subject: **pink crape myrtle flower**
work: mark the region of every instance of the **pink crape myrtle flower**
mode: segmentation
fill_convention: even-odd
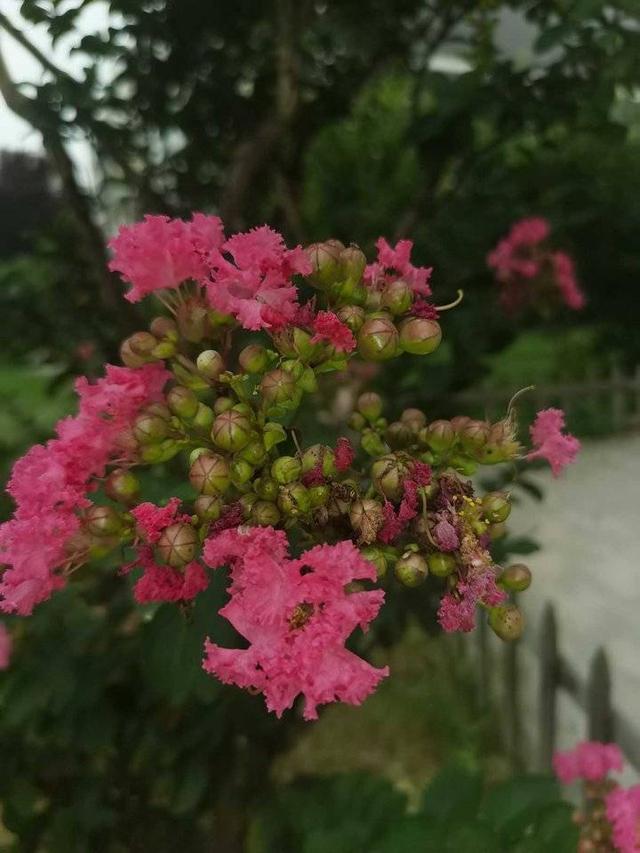
[[[177,288],[187,280],[199,280],[207,274],[206,258],[210,252],[221,245],[224,239],[222,221],[217,217],[195,212],[189,222],[160,215],[146,215],[143,221],[127,226],[122,226],[108,244],[114,255],[108,266],[111,270],[120,273],[123,279],[132,285],[125,297],[129,301],[135,303],[154,291]]]
[[[206,285],[208,299],[211,305],[220,312],[233,315],[244,328],[253,330],[278,328],[294,319],[298,310],[297,289],[291,279],[294,274],[308,275],[311,271],[311,262],[300,245],[292,250],[287,248],[281,235],[266,225],[243,233],[236,234],[208,254],[208,277],[202,281]]]
[[[585,741],[578,744],[574,749],[555,753],[553,757],[553,768],[559,780],[564,784],[569,784],[578,779],[593,782],[603,780],[611,771],[621,771],[623,766],[623,756],[617,745],[613,743],[606,743]]]
[[[131,514],[135,519],[138,532],[147,543],[154,544],[158,541],[163,531],[171,524],[181,521],[188,522],[191,518],[187,515],[177,516],[180,505],[180,499],[172,496],[163,508],[150,502],[143,502],[131,510]]]
[[[0,621],[0,671],[7,669],[10,662],[12,651],[12,641],[11,636],[5,624]]]
[[[214,569],[228,562],[231,567],[230,601],[219,611],[250,644],[244,649],[223,648],[207,639],[205,646],[204,669],[226,683],[260,691],[264,694],[267,708],[278,716],[291,707],[299,693],[305,697],[303,716],[308,720],[317,719],[317,705],[338,701],[359,706],[388,673],[388,668],[375,668],[344,647],[345,641],[358,625],[364,630],[377,614],[384,600],[384,591],[346,592],[345,586],[355,579],[375,580],[375,567],[363,558],[351,541],[316,546],[296,559],[289,559],[286,532],[269,528],[240,528],[225,531],[205,542],[204,559]]]
[[[534,422],[530,428],[530,432],[534,449],[527,454],[527,460],[544,459],[549,462],[554,477],[557,477],[566,466],[574,462],[581,447],[579,440],[570,434],[561,432],[565,426],[565,416],[563,410],[552,408],[538,411]]]
[[[207,588],[209,580],[205,568],[197,561],[193,561],[179,570],[166,565],[158,565],[154,559],[152,549],[148,546],[141,546],[138,550],[137,558],[127,569],[138,567],[143,568],[143,574],[136,582],[133,592],[135,600],[140,604],[155,602],[183,602],[190,601]]]
[[[618,788],[609,793],[606,798],[606,815],[612,829],[612,841],[619,853],[637,853],[640,849],[640,785],[636,785],[627,789]]]
[[[370,286],[379,287],[388,282],[402,278],[409,284],[415,293],[424,296],[432,295],[429,281],[433,270],[432,267],[418,267],[413,265],[410,260],[413,245],[412,241],[406,239],[397,241],[395,248],[391,246],[384,237],[380,237],[376,243],[378,253],[377,260],[365,268],[365,282]]]
[[[489,607],[497,606],[506,600],[506,593],[497,586],[496,577],[494,570],[486,570],[475,575],[470,574],[467,578],[459,581],[456,586],[455,594],[448,593],[442,598],[438,612],[438,621],[445,632],[471,632],[475,627],[475,618],[477,605],[481,603]]]
[[[91,478],[103,476],[108,462],[115,457],[121,457],[120,434],[129,425],[142,406],[159,400],[169,373],[160,365],[149,365],[136,369],[107,365],[105,377],[92,384],[80,378],[75,386],[81,400],[77,416],[63,419],[57,426],[57,436],[45,445],[36,445],[15,463],[7,489],[17,505],[12,519],[0,526],[0,559],[7,567],[0,577],[0,611],[29,615],[35,606],[64,584],[64,578],[54,572],[71,558],[67,547],[81,526],[77,512],[90,506]]]
[[[551,261],[555,277],[555,281],[558,288],[566,305],[573,310],[581,310],[585,304],[585,296],[578,283],[575,272],[575,266],[571,257],[564,252],[558,251],[551,254]]]
[[[335,451],[335,464],[338,471],[342,472],[348,470],[351,466],[355,458],[355,451],[349,439],[345,437],[340,437],[337,441]]]
[[[349,327],[340,320],[336,314],[330,311],[320,311],[314,319],[312,326],[314,333],[310,343],[315,343],[326,341],[333,345],[336,351],[341,352],[351,352],[356,346],[356,341]]]

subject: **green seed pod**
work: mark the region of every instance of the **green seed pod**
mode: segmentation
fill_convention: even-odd
[[[437,321],[418,317],[413,317],[403,321],[400,330],[400,346],[406,352],[421,355],[429,354],[436,350],[442,339],[441,327]]]
[[[382,307],[387,310],[392,314],[396,316],[404,314],[408,311],[412,304],[413,300],[413,295],[411,287],[402,278],[387,284],[382,291],[381,302]]]
[[[192,421],[191,425],[200,432],[209,433],[213,423],[214,415],[213,409],[201,402],[199,402],[196,414]]]
[[[427,561],[419,554],[412,551],[407,551],[396,562],[394,566],[394,574],[397,580],[403,585],[407,587],[412,588],[419,586],[425,581],[428,574],[428,568]]]
[[[283,513],[290,517],[296,517],[307,514],[311,508],[311,504],[308,491],[302,483],[294,482],[280,488],[278,499],[278,506]]]
[[[193,505],[194,511],[202,523],[217,521],[221,514],[223,505],[221,499],[216,495],[208,495],[202,494],[195,500]]]
[[[279,492],[279,485],[277,481],[270,477],[266,476],[261,476],[254,481],[254,489],[256,493],[261,499],[272,502],[277,499]]]
[[[179,339],[179,334],[177,325],[172,318],[165,316],[156,316],[151,322],[149,326],[150,331],[158,340],[166,339],[176,343]]]
[[[344,250],[344,245],[337,240],[329,240],[322,243],[314,243],[308,246],[305,251],[311,263],[312,269],[309,279],[313,285],[321,289],[327,288],[339,278],[341,273],[341,264],[340,260],[341,254]]]
[[[445,452],[451,448],[455,442],[456,438],[451,422],[442,419],[434,421],[420,431],[420,440],[426,444],[430,449],[437,453],[441,453]]]
[[[340,252],[340,262],[342,275],[348,280],[356,283],[360,281],[364,273],[366,265],[366,257],[360,248],[354,245],[351,245]]]
[[[261,439],[257,438],[249,442],[249,443],[239,454],[239,458],[243,459],[255,467],[259,467],[265,463],[267,458],[267,452]]]
[[[193,527],[189,524],[179,522],[171,525],[164,530],[156,546],[156,553],[159,561],[174,568],[179,569],[195,559],[199,543],[197,533]]]
[[[168,437],[170,427],[168,421],[163,417],[148,410],[139,414],[134,423],[134,435],[137,442],[141,445],[157,444]]]
[[[267,351],[263,346],[256,344],[250,344],[241,351],[238,357],[239,365],[244,372],[251,374],[257,374],[263,372],[267,366],[269,358]]]
[[[226,396],[222,396],[217,398],[214,402],[213,407],[214,414],[217,415],[221,414],[233,408],[235,401],[231,398]]]
[[[258,500],[253,505],[251,511],[250,520],[255,524],[261,526],[275,526],[279,523],[281,516],[280,512],[276,504],[272,502]]]
[[[264,401],[269,405],[274,404],[278,404],[290,401],[294,399],[296,395],[296,384],[295,379],[288,371],[278,368],[265,374],[260,384],[260,392]]]
[[[337,313],[338,318],[346,325],[350,328],[353,333],[357,333],[362,326],[365,320],[365,313],[362,307],[354,305],[345,305]]]
[[[421,410],[414,408],[407,408],[401,413],[400,421],[408,426],[412,433],[417,434],[426,424],[426,415]]]
[[[429,570],[435,577],[446,577],[454,572],[457,566],[455,558],[450,553],[436,552],[428,555],[427,560]]]
[[[390,447],[394,449],[400,449],[409,446],[412,440],[412,433],[408,425],[399,421],[395,421],[388,426],[385,432],[385,438]]]
[[[111,472],[106,479],[104,489],[107,496],[114,501],[128,505],[132,505],[138,501],[140,493],[140,484],[138,479],[131,471],[120,468]]]
[[[398,331],[389,317],[375,317],[367,319],[359,330],[357,340],[359,353],[364,358],[371,361],[383,361],[393,358],[399,354],[399,336]]]
[[[229,464],[223,456],[210,452],[206,452],[199,455],[193,462],[189,471],[189,480],[194,489],[204,495],[221,495],[229,488],[231,481],[231,474]]]
[[[508,603],[492,608],[489,613],[489,624],[491,628],[498,637],[505,641],[514,641],[520,638],[524,630],[524,618],[522,613],[516,605]]]
[[[522,592],[529,588],[532,578],[531,570],[525,564],[517,563],[506,568],[501,574],[498,582],[506,589],[513,592]]]
[[[97,537],[111,536],[119,534],[122,528],[122,519],[118,512],[112,507],[94,505],[87,510],[84,519],[84,526],[88,533]]]
[[[216,350],[205,350],[199,354],[196,360],[196,366],[199,373],[203,376],[212,381],[216,381],[225,368],[224,362],[222,356]]]
[[[382,398],[376,392],[365,392],[358,397],[356,407],[359,412],[371,422],[375,421],[382,414],[383,404]]]
[[[130,350],[136,355],[148,360],[152,360],[152,353],[159,341],[151,333],[144,331],[140,331],[131,335],[128,340]]]
[[[488,493],[482,498],[482,509],[483,517],[492,523],[500,523],[506,521],[510,514],[511,508],[509,497],[506,493],[497,491]]]
[[[364,559],[374,564],[376,571],[378,580],[380,580],[386,575],[388,566],[387,560],[384,553],[381,549],[374,546],[368,546],[361,549],[360,553]]]
[[[281,485],[285,485],[298,480],[302,472],[302,464],[297,458],[289,456],[284,456],[275,460],[272,465],[270,473],[272,478]]]
[[[167,404],[172,413],[178,417],[187,420],[193,419],[198,411],[199,401],[194,392],[184,386],[176,385],[167,393]]]
[[[337,472],[335,465],[335,457],[334,453],[330,448],[320,444],[316,444],[309,447],[304,453],[302,457],[302,474],[316,469],[321,464],[322,475],[328,477],[334,476]]]
[[[316,485],[308,488],[308,491],[310,503],[313,508],[323,507],[327,504],[331,494],[331,490],[329,486],[325,485]]]
[[[211,432],[211,437],[215,445],[223,450],[230,452],[239,452],[250,442],[252,433],[250,421],[241,413],[231,409],[218,415],[214,421]]]
[[[255,470],[253,466],[249,464],[246,460],[237,458],[231,464],[230,469],[232,482],[237,486],[247,484],[253,475]]]
[[[407,466],[398,459],[395,455],[389,454],[375,461],[371,468],[371,478],[374,485],[378,491],[386,497],[392,500],[399,500],[402,495],[404,479],[407,472]]]

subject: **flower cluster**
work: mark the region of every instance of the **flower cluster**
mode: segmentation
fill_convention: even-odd
[[[585,298],[576,277],[573,261],[567,253],[549,248],[547,243],[550,233],[549,223],[544,218],[532,217],[515,222],[509,232],[487,256],[487,263],[501,286],[500,300],[508,311],[515,312],[532,305],[544,309],[559,302],[574,310],[583,309]]]
[[[348,423],[352,435],[310,446],[290,425],[303,400],[329,374],[344,370],[351,358],[377,363],[406,355],[427,356],[440,346],[442,311],[430,301],[430,269],[411,263],[411,241],[377,242],[377,257],[370,265],[360,248],[335,240],[289,249],[280,235],[266,226],[226,237],[219,218],[196,213],[188,222],[155,215],[121,230],[111,243],[114,268],[131,287],[126,297],[134,302],[152,293],[166,310],[121,344],[123,367],[109,366],[99,382],[78,381],[79,414],[58,424],[57,437],[17,461],[8,488],[17,505],[14,517],[0,528],[0,610],[26,616],[94,556],[125,553],[121,574],[130,576],[137,602],[174,602],[184,607],[206,590],[213,572],[229,567],[229,601],[220,612],[249,644],[243,648],[223,648],[210,638],[205,649],[204,669],[222,681],[263,693],[269,709],[280,715],[302,695],[306,719],[315,719],[318,705],[336,700],[359,705],[386,674],[344,647],[356,628],[366,629],[384,603],[383,585],[396,583],[411,589],[428,581],[440,601],[439,618],[445,631],[470,631],[482,609],[497,635],[507,640],[520,636],[523,618],[509,595],[527,588],[532,578],[526,565],[498,566],[491,556],[491,541],[504,535],[510,505],[508,493],[477,494],[468,478],[480,466],[528,458],[518,439],[514,413],[494,423],[463,418],[429,421],[420,409],[405,409],[395,421],[384,417],[381,397],[371,392],[360,395]],[[546,458],[556,472],[575,457],[577,442],[562,433],[562,414],[550,409],[534,423],[529,459]],[[169,495],[158,505],[145,496],[145,468],[181,458],[187,482],[183,500]],[[237,330],[254,331],[253,340],[239,344]],[[291,553],[288,535],[309,550]]]
[[[616,744],[585,741],[579,744],[572,750],[556,753],[553,760],[554,769],[560,781],[565,785],[580,779],[584,782],[585,808],[575,816],[581,829],[579,851],[591,851],[595,853],[635,853],[640,850],[640,784],[625,788],[609,777],[611,773],[623,771],[623,755]]]

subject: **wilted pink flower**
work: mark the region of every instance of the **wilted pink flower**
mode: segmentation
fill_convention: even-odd
[[[541,458],[548,460],[553,474],[556,478],[566,466],[574,462],[581,446],[579,440],[572,435],[561,433],[565,425],[565,416],[563,410],[551,408],[538,412],[530,431],[534,449],[527,454],[527,460],[533,460]]]
[[[384,598],[382,590],[346,593],[345,586],[355,579],[376,579],[375,567],[364,560],[351,541],[317,546],[294,560],[288,558],[286,533],[270,528],[241,528],[224,532],[205,543],[205,561],[214,568],[229,562],[231,566],[230,601],[219,611],[250,644],[246,649],[225,649],[206,640],[204,668],[224,682],[264,692],[267,708],[280,716],[301,693],[305,696],[304,717],[309,720],[317,718],[317,705],[339,700],[353,705],[359,705],[388,673],[388,668],[376,669],[344,647],[345,641],[358,625],[364,630],[377,614]]]
[[[476,609],[479,603],[492,607],[502,603],[506,598],[505,592],[497,586],[495,573],[489,568],[475,574],[470,573],[467,577],[459,580],[456,586],[455,593],[448,593],[442,598],[438,613],[438,621],[445,632],[468,632],[474,629]]]
[[[599,781],[603,779],[612,771],[621,771],[623,766],[623,759],[622,754],[616,744],[584,741],[580,743],[573,749],[568,751],[556,752],[553,758],[553,765],[556,775],[563,784],[569,784],[578,779],[589,781]]]
[[[222,222],[218,217],[195,213],[190,222],[159,215],[146,215],[143,221],[120,228],[117,235],[108,243],[114,254],[109,266],[110,270],[118,272],[132,287],[125,297],[131,302],[137,302],[155,290],[172,289],[189,280],[199,280],[205,276],[207,271],[206,257],[213,250],[221,245],[224,240]]]
[[[347,437],[340,437],[337,441],[335,451],[335,464],[338,471],[346,471],[352,464],[355,457],[355,452],[351,443]]]
[[[12,649],[12,641],[11,636],[5,624],[0,621],[0,671],[8,668],[10,661]]]
[[[617,788],[608,794],[605,801],[607,818],[612,828],[612,841],[619,853],[636,853],[640,848],[640,785],[636,785],[627,789]]]
[[[138,551],[137,559],[127,568],[141,567],[145,571],[135,584],[133,593],[135,600],[139,603],[189,601],[194,598],[208,586],[208,578],[204,567],[197,561],[193,561],[180,570],[171,567],[167,565],[159,565],[155,562],[151,548],[143,545]]]
[[[394,248],[381,236],[376,243],[378,254],[376,262],[367,266],[365,270],[365,282],[371,286],[380,286],[387,282],[393,281],[401,278],[409,284],[415,293],[428,297],[431,293],[431,289],[428,283],[432,272],[432,267],[415,267],[410,260],[413,243],[409,240],[399,240]]]
[[[244,328],[253,330],[275,328],[293,319],[298,309],[296,288],[292,281],[292,276],[297,273],[305,275],[311,273],[311,264],[305,252],[299,246],[291,250],[287,248],[281,235],[266,225],[244,233],[236,234],[208,255],[209,276],[206,282],[208,298],[212,306],[219,311],[233,315]]]
[[[144,502],[131,509],[131,515],[135,518],[138,531],[145,541],[151,544],[156,543],[165,529],[176,521],[187,521],[191,518],[185,515],[178,517],[178,510],[180,506],[180,498],[172,497],[163,508],[150,502]]]
[[[445,552],[449,552],[457,550],[460,544],[460,539],[455,526],[446,518],[444,514],[440,514],[436,523],[433,529],[433,537],[436,544],[441,551]]]
[[[336,351],[341,352],[350,352],[356,347],[356,341],[349,327],[340,320],[335,313],[328,311],[319,311],[313,321],[312,326],[314,333],[311,343],[315,343],[323,341],[327,341],[332,344]]]

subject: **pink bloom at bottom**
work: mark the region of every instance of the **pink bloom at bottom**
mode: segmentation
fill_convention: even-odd
[[[231,565],[230,601],[219,611],[250,644],[246,649],[225,649],[207,639],[203,668],[224,682],[263,692],[268,709],[278,716],[291,707],[299,693],[305,696],[304,719],[317,719],[317,705],[337,701],[359,705],[388,673],[388,668],[375,668],[344,647],[345,641],[358,625],[364,630],[377,614],[385,597],[382,590],[346,593],[345,586],[355,579],[375,579],[375,570],[349,541],[315,547],[293,561],[287,554],[288,545],[285,532],[270,528],[240,528],[226,531],[207,541],[204,551],[206,562],[215,569],[227,562]]]
[[[640,848],[640,785],[636,785],[627,789],[617,788],[606,797],[606,814],[612,828],[612,840],[619,853],[636,853]]]
[[[570,434],[561,432],[565,426],[565,416],[563,410],[552,408],[538,412],[530,431],[534,449],[528,453],[526,459],[531,460],[542,458],[549,462],[554,477],[557,477],[566,466],[574,462],[581,447],[579,440]]]
[[[151,548],[144,546],[140,549],[137,560],[127,568],[138,566],[143,568],[144,572],[135,585],[133,593],[137,603],[190,601],[194,598],[208,586],[208,579],[206,571],[199,562],[193,561],[180,570],[175,569],[167,565],[158,565],[153,558]]]
[[[553,766],[558,779],[564,784],[569,784],[578,779],[595,782],[602,780],[612,771],[621,771],[623,764],[622,753],[616,744],[584,741],[580,743],[572,750],[561,752],[556,752],[553,758]]]
[[[4,624],[0,622],[0,671],[8,668],[10,661],[12,649],[12,640],[8,630]]]
[[[333,345],[336,351],[341,352],[351,352],[356,346],[356,341],[349,327],[340,320],[336,314],[330,311],[319,311],[313,322],[313,327],[314,335],[311,340],[311,343],[326,341]]]

